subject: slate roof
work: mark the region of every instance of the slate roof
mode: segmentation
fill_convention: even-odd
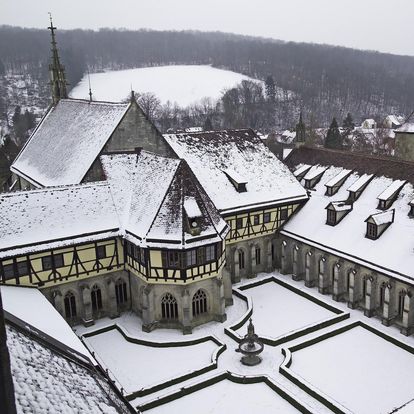
[[[127,111],[131,104],[97,102],[69,99],[61,99],[56,106],[51,107],[33,133],[11,166],[11,171],[16,173],[38,187],[75,184],[79,184]]]
[[[11,371],[14,387],[17,412],[43,414],[52,413],[80,413],[125,414],[134,412],[127,404],[115,391],[106,379],[102,376],[91,366],[66,355],[55,346],[51,346],[44,338],[39,338],[32,332],[17,328],[14,324],[6,323],[7,337],[7,346],[9,350]]]
[[[321,148],[311,148],[302,146],[293,150],[285,160],[286,165],[292,170],[302,164],[329,166],[335,166],[352,170],[361,174],[374,174],[378,176],[383,176],[395,179],[406,180],[414,184],[414,163],[412,162],[398,160],[392,157],[374,156],[346,151],[332,150]]]
[[[260,138],[251,129],[242,129],[240,130],[228,130],[191,133],[168,134],[164,136],[177,155],[185,160],[219,211],[224,214],[228,214],[245,209],[259,208],[268,205],[273,205],[287,201],[307,199],[306,193],[283,163],[265,146]],[[228,170],[233,171],[247,182],[246,186],[247,192],[238,192],[226,174]]]
[[[57,187],[21,192],[0,194],[0,258],[9,255],[22,254],[46,248],[39,243],[50,243],[50,248],[73,244],[73,239],[78,238],[78,242],[92,240],[112,236],[119,231],[119,223],[109,185],[101,182],[73,186]]]
[[[353,203],[351,211],[335,226],[326,225],[326,207],[329,203],[348,199],[349,190],[365,170],[373,171],[373,167],[368,159],[366,170],[360,162],[351,163],[348,156],[343,156],[345,169],[354,168],[358,168],[360,172],[354,172],[350,174],[340,188],[337,194],[330,196],[326,195],[326,183],[342,172],[344,168],[332,166],[327,169],[319,182],[311,193],[310,200],[285,224],[281,233],[288,236],[339,256],[372,269],[413,283],[414,279],[414,220],[408,216],[410,209],[410,201],[414,199],[414,188],[412,184],[408,183],[403,186],[397,198],[390,207],[390,211],[395,209],[394,221],[387,230],[376,240],[366,239],[366,219],[377,213],[384,213],[378,208],[378,197],[385,191],[393,185],[394,179],[381,176],[373,177],[358,199]],[[308,163],[316,161],[321,162],[323,159],[315,157],[308,159]],[[341,161],[340,157],[334,160],[336,165]],[[387,171],[386,164],[380,171]],[[333,157],[333,153],[328,152],[329,156]],[[318,151],[310,151],[311,155]]]
[[[205,239],[210,238],[224,239],[228,227],[184,161],[160,156],[143,150],[139,154],[122,154],[102,155],[101,161],[111,189],[120,219],[122,227],[126,233],[138,238],[142,245],[172,244],[176,247],[195,242],[201,237]],[[199,220],[201,231],[200,237],[191,235],[188,230],[185,211],[185,200],[190,197],[196,203],[202,214]]]

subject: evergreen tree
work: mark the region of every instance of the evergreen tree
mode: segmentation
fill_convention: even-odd
[[[343,128],[347,129],[348,130],[353,130],[355,126],[354,122],[353,121],[352,117],[350,113],[349,112],[343,122]]]
[[[274,80],[272,75],[270,75],[266,78],[265,83],[265,91],[267,100],[271,102],[275,102],[276,94],[276,88]]]
[[[332,122],[328,130],[324,145],[326,148],[335,149],[342,149],[343,143],[343,138],[340,133],[336,119],[337,118],[333,118]]]

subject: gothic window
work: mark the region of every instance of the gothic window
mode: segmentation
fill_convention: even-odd
[[[322,257],[319,261],[319,274],[324,274],[325,270],[325,265],[326,259]]]
[[[196,250],[194,249],[186,252],[186,263],[187,267],[195,266],[197,262],[197,259]]]
[[[260,265],[261,261],[261,249],[258,247],[256,247],[255,250],[255,259],[256,265]]]
[[[403,316],[405,301],[405,293],[406,292],[402,291],[399,293],[398,308],[398,314],[401,318]]]
[[[115,285],[116,301],[118,305],[126,302],[128,298],[127,291],[127,284],[121,279],[119,279],[116,283]]]
[[[296,263],[298,262],[298,253],[299,249],[298,246],[295,245],[293,249],[293,262]]]
[[[177,301],[174,296],[169,293],[168,293],[163,296],[161,301],[162,319],[171,320],[179,319],[178,318],[178,306]]]
[[[63,266],[64,265],[63,254],[54,254],[53,256],[53,260],[52,259],[52,255],[48,256],[42,257],[42,269],[45,270],[51,270],[53,267],[53,263],[54,261],[54,267],[55,269]]]
[[[274,260],[275,256],[274,248],[274,244],[272,242],[271,244],[271,255],[272,261]]]
[[[363,290],[362,295],[363,293],[363,298],[365,301],[365,298],[367,290],[367,279],[363,279]]]
[[[207,312],[207,297],[206,293],[202,290],[200,288],[194,295],[192,301],[192,306],[193,316],[195,317],[199,315],[203,314]]]
[[[97,311],[101,309],[102,309],[102,295],[101,290],[98,285],[95,284],[92,288],[91,292],[91,296],[92,306],[93,311]]]
[[[380,307],[383,307],[385,300],[385,293],[386,287],[385,283],[383,283],[380,288],[380,299],[379,297],[380,303]]]
[[[65,295],[64,300],[65,314],[67,319],[71,319],[77,316],[76,305],[76,300],[75,295],[71,292],[69,292]]]
[[[305,268],[308,269],[310,268],[310,264],[311,258],[312,253],[310,252],[308,252],[305,257]]]
[[[263,216],[263,223],[269,223],[271,220],[271,214],[269,213],[264,213]]]
[[[107,257],[106,252],[106,246],[97,246],[96,249],[96,256],[98,260],[101,259],[103,259]]]
[[[245,267],[245,255],[243,250],[239,250],[238,254],[239,258],[239,269],[244,269]]]

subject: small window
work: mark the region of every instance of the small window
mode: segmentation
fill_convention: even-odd
[[[131,256],[132,256],[132,244],[128,242],[126,242],[127,252],[128,255]]]
[[[263,223],[269,223],[271,220],[271,214],[269,213],[264,213],[263,216]]]
[[[186,266],[188,267],[195,266],[197,262],[197,259],[196,250],[190,250],[186,252]]]
[[[53,266],[52,265],[52,256],[44,256],[46,257],[42,257],[42,269],[45,270],[51,270]],[[57,254],[53,256],[55,267],[56,268],[63,267],[64,264],[63,259],[63,254]]]
[[[173,268],[179,268],[180,266],[180,252],[178,251],[169,251],[168,254],[168,267]]]
[[[27,260],[23,260],[25,261],[17,262],[17,267],[18,275],[21,276],[27,275],[29,273]]]
[[[288,209],[286,208],[282,208],[280,211],[280,220],[286,220],[288,217]]]
[[[206,262],[210,262],[215,260],[216,258],[215,249],[215,245],[208,245],[210,246],[206,246]]]
[[[336,211],[328,209],[327,210],[327,224],[331,225],[335,225],[336,223]]]
[[[253,218],[254,224],[255,225],[259,225],[260,223],[260,216],[258,215],[254,215],[254,220]]]
[[[381,209],[386,209],[386,200],[379,200],[379,203],[378,208]]]
[[[369,223],[368,221],[367,226],[367,237],[372,239],[376,239],[377,237],[377,225],[373,223]]]
[[[144,249],[142,247],[140,250],[140,257],[139,255],[140,259],[139,260],[141,264],[145,265],[146,259],[146,253]]]
[[[241,229],[243,226],[243,219],[241,218],[237,218],[236,221],[236,229]]]
[[[107,257],[106,252],[106,246],[97,246],[96,249],[96,255],[97,259],[103,259]]]
[[[7,280],[15,277],[14,272],[14,266],[13,264],[9,264],[7,265],[3,265],[3,269],[4,275],[5,280]]]
[[[197,249],[197,263],[200,264],[204,264],[206,260],[205,258],[206,256],[206,251],[204,247],[201,247]]]

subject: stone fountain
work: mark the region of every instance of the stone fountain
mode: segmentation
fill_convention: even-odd
[[[259,337],[255,334],[254,327],[251,317],[249,322],[247,335],[242,339],[236,352],[240,352],[243,355],[241,359],[242,364],[249,366],[254,366],[259,364],[262,360],[259,354],[264,350],[264,344],[260,341]]]

